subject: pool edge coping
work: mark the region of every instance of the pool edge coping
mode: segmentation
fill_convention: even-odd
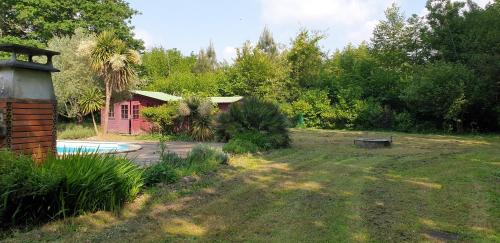
[[[103,154],[117,154],[134,152],[142,149],[142,147],[141,145],[130,142],[122,142],[108,141],[104,141],[84,140],[70,140],[64,139],[62,140],[56,140],[56,145],[58,141],[59,142],[72,142],[91,143],[111,143],[122,144],[126,144],[130,147],[126,150],[118,151],[113,151],[102,153]],[[69,154],[76,154],[74,153],[63,153],[60,155]]]

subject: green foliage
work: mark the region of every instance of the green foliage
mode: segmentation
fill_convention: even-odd
[[[47,43],[48,40],[56,36],[63,36],[72,35],[78,27],[89,30],[95,33],[99,33],[105,30],[114,30],[119,38],[126,40],[133,47],[142,49],[143,45],[142,41],[134,39],[132,31],[133,27],[129,25],[131,18],[138,12],[130,7],[128,3],[122,0],[110,1],[72,0],[67,1],[49,0],[21,1],[11,0],[4,0],[0,2],[0,37],[14,37],[26,40],[32,40]]]
[[[408,61],[407,56],[406,44],[409,40],[405,32],[406,25],[404,17],[395,2],[385,12],[386,19],[380,21],[373,31],[373,36],[371,40],[372,45],[372,49],[377,56],[379,60],[389,67],[399,67],[403,64]]]
[[[244,139],[234,138],[235,139],[231,139],[224,145],[223,150],[225,152],[234,154],[253,153],[259,151],[259,147],[257,145],[250,141]]]
[[[210,43],[206,50],[200,50],[196,62],[193,67],[193,72],[196,73],[200,73],[213,71],[217,68],[217,64],[218,65],[216,56],[215,49],[212,42],[210,42]]]
[[[164,183],[168,184],[177,182],[181,177],[204,173],[216,170],[221,164],[226,164],[230,161],[228,155],[205,145],[197,145],[189,152],[186,158],[182,158],[177,155],[166,150],[164,143],[160,142],[161,146],[163,147],[160,158],[160,162],[145,169],[144,175],[145,185],[152,185],[158,183]]]
[[[288,122],[285,116],[275,104],[252,97],[250,97],[239,103],[233,104],[228,111],[219,115],[216,132],[218,138],[223,141],[227,141],[240,135],[248,133],[259,133],[263,136],[271,136],[276,141],[271,145],[273,149],[288,146],[290,141],[288,133]]]
[[[400,112],[402,113],[397,113],[394,118],[395,128],[398,131],[408,132],[414,130],[415,128],[415,123],[414,119],[411,114],[410,114],[407,112]]]
[[[265,53],[269,55],[274,56],[278,54],[278,48],[270,30],[266,27],[265,27],[260,36],[256,47]]]
[[[84,115],[100,110],[103,107],[104,103],[104,96],[102,93],[102,91],[96,88],[85,88],[87,89],[82,88],[83,90],[82,96],[80,100],[79,99],[79,104]]]
[[[136,85],[138,81],[137,75],[134,67],[142,62],[138,52],[132,49],[128,48],[127,43],[117,38],[117,35],[112,31],[105,31],[97,36],[95,40],[86,42],[80,45],[79,50],[88,58],[92,71],[104,81],[105,91],[105,101],[104,114],[108,114],[110,108],[112,95],[115,93],[128,90]],[[109,116],[105,115],[102,124],[104,134],[107,133]]]
[[[311,33],[307,30],[301,30],[297,36],[292,42],[292,46],[287,55],[287,59],[290,64],[291,68],[290,76],[299,86],[304,88],[317,87],[321,84],[321,73],[324,55],[319,46],[318,42],[324,38],[324,36],[318,33]]]
[[[181,96],[217,96],[219,87],[219,81],[224,79],[224,73],[220,71],[208,72],[200,73],[196,74],[189,71],[184,72],[180,71],[174,71],[166,78],[158,78],[153,81],[148,85],[151,90],[158,91]]]
[[[179,180],[180,176],[176,170],[176,166],[180,163],[182,163],[182,159],[173,153],[167,153],[162,155],[162,158],[160,162],[156,164],[146,168],[144,171],[144,182],[146,186],[151,186],[158,183],[165,183],[167,184],[174,183]]]
[[[293,118],[295,118],[302,114],[304,118],[304,122],[307,127],[328,128],[333,128],[332,120],[333,116],[333,109],[330,104],[330,100],[328,97],[328,92],[322,90],[316,89],[310,89],[300,94],[300,95],[296,101],[292,102],[291,107],[292,111],[291,114]]]
[[[254,96],[269,100],[283,100],[288,97],[290,82],[288,77],[289,69],[284,58],[276,56],[271,56],[257,48],[253,48],[247,45],[237,50],[237,57],[233,66],[228,70],[226,82],[221,84],[223,94],[231,95]]]
[[[196,61],[195,56],[183,56],[179,50],[175,49],[165,49],[156,47],[144,53],[142,57],[145,74],[147,78],[151,79],[153,82],[159,79],[167,78],[174,73],[190,73]],[[172,93],[176,93],[178,92],[169,91]]]
[[[358,129],[367,129],[388,128],[392,127],[393,123],[393,115],[394,115],[392,111],[386,107],[384,107],[379,103],[371,99],[364,101],[359,101],[357,104],[358,111],[355,119],[353,122],[354,127]]]
[[[183,56],[179,50],[173,49],[154,48],[143,54],[143,67],[142,78],[148,81],[147,89],[163,92],[180,96],[217,96],[219,93],[219,82],[225,79],[225,74],[223,70],[218,68],[216,64],[212,67],[202,71],[195,71],[197,63],[197,57],[193,55],[187,56]]]
[[[80,124],[72,123],[58,123],[57,126],[57,138],[60,139],[82,139],[91,137],[95,135],[95,131],[93,131],[92,126],[91,124],[85,123]]]
[[[58,105],[58,113],[63,116],[69,118],[77,118],[80,122],[89,111],[84,111],[81,104],[86,90],[82,87],[87,87],[90,89],[95,89],[103,87],[89,68],[89,63],[87,58],[78,51],[81,44],[87,42],[94,40],[95,36],[88,34],[82,29],[76,29],[74,36],[54,37],[48,43],[48,48],[55,51],[59,51],[61,55],[55,56],[53,61],[55,66],[62,71],[53,74],[53,83]]]
[[[184,120],[188,122],[189,131],[189,135],[196,141],[208,141],[214,139],[214,118],[217,111],[214,105],[210,100],[197,97],[189,97],[180,103],[179,110]]]
[[[41,222],[58,217],[69,216],[100,210],[118,211],[124,203],[135,198],[142,185],[142,170],[130,161],[110,155],[96,154],[79,154],[48,158],[42,165],[37,166],[30,158],[15,155],[7,151],[0,151],[0,224],[23,224]]]
[[[159,128],[161,133],[165,135],[174,133],[175,126],[179,119],[179,102],[169,102],[163,105],[155,107],[144,107],[141,111],[142,116],[155,124]]]
[[[79,106],[81,107],[83,114],[87,115],[88,114],[90,113],[92,118],[93,123],[96,134],[98,134],[98,130],[94,115],[94,112],[99,111],[104,105],[104,96],[102,93],[102,91],[94,87],[95,88],[89,87],[91,88],[87,88],[83,91],[81,100],[79,100]]]
[[[452,123],[458,129],[462,126],[464,113],[467,107],[467,97],[465,96],[467,84],[473,82],[473,75],[465,66],[458,64],[454,64],[438,62],[420,67],[416,70],[403,94],[403,98],[411,112],[413,113],[417,120],[426,121],[432,121],[436,127],[444,128],[445,123]]]

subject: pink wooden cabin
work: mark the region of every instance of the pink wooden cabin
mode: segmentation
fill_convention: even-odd
[[[143,91],[132,91],[132,97],[130,100],[126,100],[113,103],[110,108],[108,127],[108,132],[112,133],[127,134],[142,134],[149,133],[154,127],[152,123],[142,117],[141,112],[142,108],[149,107],[159,106],[168,102],[170,102],[182,100],[182,97],[175,96],[161,92]],[[234,97],[210,97],[211,101],[219,107],[220,111],[227,111],[231,103],[240,101],[243,98],[240,96],[236,96]],[[104,112],[101,112],[101,120],[103,120]]]

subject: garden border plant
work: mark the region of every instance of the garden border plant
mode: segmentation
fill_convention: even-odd
[[[144,182],[146,186],[152,186],[159,183],[171,184],[176,182],[183,177],[203,174],[217,169],[221,164],[228,164],[229,160],[229,156],[222,152],[212,148],[207,145],[197,145],[189,152],[186,158],[181,158],[176,154],[166,150],[166,146],[163,140],[160,140],[160,162],[146,168],[144,172]]]
[[[58,157],[50,157],[38,166],[30,157],[15,154],[6,150],[0,150],[0,227],[5,227],[13,225],[27,225],[46,221],[57,218],[77,215],[87,212],[102,210],[117,212],[121,209],[125,202],[133,200],[138,194],[143,184],[142,177],[143,170],[127,159],[108,154],[88,153],[80,153]]]

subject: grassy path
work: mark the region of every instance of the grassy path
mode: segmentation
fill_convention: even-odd
[[[352,144],[353,137],[362,136],[387,136],[391,134],[314,130],[293,131],[293,147],[261,155],[234,157],[229,166],[192,184],[180,184],[152,189],[131,204],[118,216],[102,212],[54,222],[25,233],[17,232],[9,241],[105,241],[118,242],[141,241],[243,241],[316,242],[320,241],[353,242],[450,241],[450,240],[491,242],[500,241],[500,136],[470,137],[396,134],[394,148],[374,150],[357,149]]]

